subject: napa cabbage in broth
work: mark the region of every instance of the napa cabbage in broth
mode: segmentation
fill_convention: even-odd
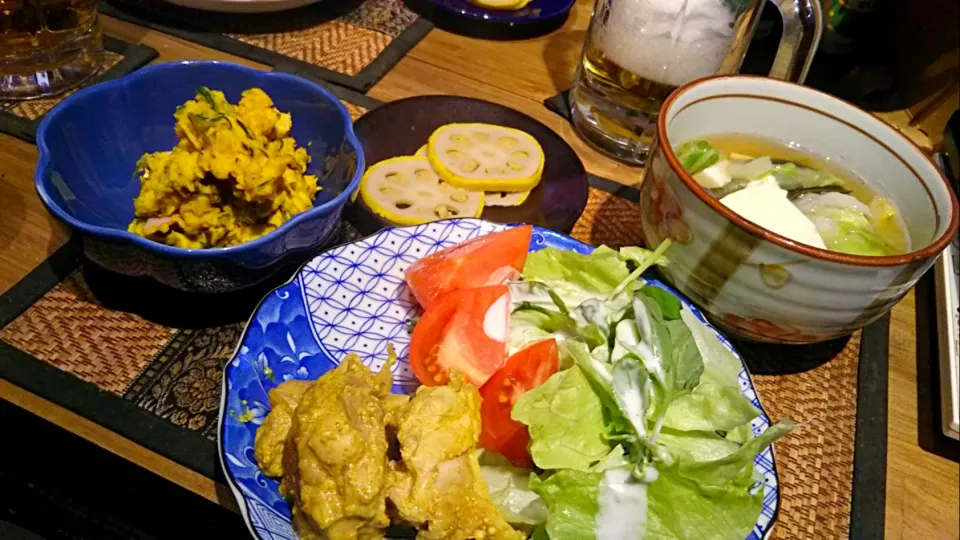
[[[853,174],[820,157],[779,142],[755,136],[735,134],[721,134],[688,141],[676,148],[675,152],[682,165],[700,185],[706,188],[721,202],[746,219],[798,242],[843,253],[868,256],[879,256],[903,254],[910,250],[909,238],[896,206],[888,199],[874,192]],[[811,238],[810,223],[820,238]],[[799,213],[789,206],[784,206],[787,200]],[[729,196],[744,191],[735,197]]]

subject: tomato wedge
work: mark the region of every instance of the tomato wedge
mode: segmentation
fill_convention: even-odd
[[[432,254],[413,263],[406,271],[406,280],[414,296],[424,309],[428,309],[441,297],[455,290],[501,284],[516,279],[522,270],[528,253],[533,226],[525,225],[475,238]]]
[[[481,411],[482,429],[478,445],[483,448],[499,453],[510,460],[514,465],[521,467],[533,467],[533,462],[527,448],[530,438],[527,426],[511,418],[511,412],[514,405],[523,394],[543,383],[559,369],[559,352],[556,340],[551,338],[532,344],[510,356],[506,363],[481,389],[482,402]]]
[[[425,312],[414,328],[410,346],[410,362],[413,372],[422,384],[430,386],[447,384],[449,369],[456,369],[464,373],[467,379],[479,388],[504,364],[511,306],[509,288],[506,284],[454,291],[444,296]]]

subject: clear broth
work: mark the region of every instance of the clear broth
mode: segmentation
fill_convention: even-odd
[[[768,156],[776,163],[790,161],[800,166],[831,174],[841,179],[850,190],[849,194],[868,206],[875,197],[885,197],[871,188],[862,179],[848,170],[825,158],[808,151],[789,145],[777,140],[754,135],[727,133],[698,137],[714,146],[720,153],[738,155],[753,158]],[[889,244],[902,252],[909,251],[910,241],[899,210],[891,199],[887,199],[896,211],[898,223],[899,236],[890,239],[889,235],[883,236]]]

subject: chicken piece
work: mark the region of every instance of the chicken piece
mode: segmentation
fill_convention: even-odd
[[[393,469],[389,496],[400,517],[420,529],[418,537],[425,540],[522,540],[525,536],[511,527],[500,515],[490,499],[487,486],[481,476],[475,451],[481,428],[480,411],[481,398],[478,390],[455,375],[448,386],[421,387],[400,415],[397,434],[403,461]]]
[[[383,539],[384,530],[389,524],[385,503],[389,470],[386,422],[400,406],[391,395],[393,357],[376,376],[355,356],[348,356],[337,369],[327,373],[304,391],[289,420],[288,433],[285,442],[280,442],[287,411],[296,401],[297,388],[280,386],[270,396],[273,409],[257,435],[255,454],[265,472],[283,471],[280,491],[292,504],[293,526],[301,539]],[[279,444],[283,446],[281,466],[276,466],[270,459]]]
[[[282,463],[283,457],[283,451],[292,423],[292,417],[304,392],[315,383],[310,381],[290,380],[282,383],[270,391],[268,395],[271,406],[271,411],[255,435],[254,455],[265,475],[272,477],[281,477],[283,473]]]

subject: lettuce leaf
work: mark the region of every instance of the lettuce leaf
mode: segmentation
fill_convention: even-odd
[[[680,462],[678,471],[682,476],[699,484],[700,488],[710,493],[716,490],[722,491],[731,486],[736,486],[742,489],[748,488],[753,484],[754,462],[755,457],[776,440],[787,434],[794,428],[794,424],[788,419],[784,419],[771,426],[761,434],[747,441],[734,452],[714,460],[706,461]]]
[[[591,351],[584,343],[576,341],[567,341],[562,347],[587,378],[603,406],[604,430],[604,436],[609,441],[616,441],[623,440],[623,435],[631,432],[630,422],[626,419],[617,404],[612,392],[613,372],[613,366],[610,362],[607,351],[602,347],[595,348]],[[593,470],[598,470],[596,464]]]
[[[632,262],[637,265],[646,265],[649,258],[655,254],[655,252],[647,249],[634,246],[626,246],[619,249],[619,255],[622,260]],[[669,259],[665,256],[660,254],[654,263],[661,266],[669,265]]]
[[[610,453],[594,465],[591,468],[591,472],[603,472],[610,469],[627,467],[631,464],[622,446],[618,445],[613,448]]]
[[[646,285],[641,290],[649,297],[656,301],[660,307],[663,316],[665,320],[673,320],[680,319],[680,315],[683,304],[678,298],[666,290],[654,285]]]
[[[690,393],[675,400],[666,411],[663,426],[682,431],[726,431],[734,429],[756,418],[760,413],[747,398],[741,394],[737,386],[723,386],[711,383],[702,383]]]
[[[741,540],[747,536],[755,524],[762,506],[763,490],[753,476],[753,463],[757,454],[794,427],[788,419],[773,426],[727,455],[708,460],[687,461],[694,451],[690,450],[685,458],[680,458],[675,466],[661,470],[659,478],[648,487],[648,526],[644,539],[684,539],[688,538]]]
[[[586,300],[574,309],[571,315],[581,328],[585,328],[591,325],[596,325],[603,339],[603,344],[607,343],[610,332],[608,313],[604,302],[599,299],[593,298]]]
[[[646,540],[705,539],[716,540],[742,540],[748,536],[760,513],[762,504],[762,489],[752,493],[738,485],[729,485],[724,487],[723,493],[706,494],[699,487],[697,483],[680,475],[676,469],[661,470],[658,480],[648,486],[648,502],[647,529],[643,537]]]
[[[643,368],[639,360],[632,357],[625,357],[614,365],[612,377],[611,390],[616,403],[623,415],[630,424],[638,437],[647,437],[646,415],[650,402],[650,379],[648,373]]]
[[[532,473],[527,469],[513,467],[507,459],[499,455],[484,451],[479,451],[479,457],[481,475],[486,483],[492,501],[498,508],[501,514],[509,523],[526,528],[538,525],[545,522],[547,517],[547,509],[542,499],[530,489],[529,484]]]
[[[669,428],[664,428],[659,435],[658,440],[665,450],[672,455],[675,461],[689,462],[714,460],[731,454],[738,450],[741,446],[738,442],[722,436],[715,432],[681,431],[676,431]]]
[[[538,311],[525,310],[514,312],[511,317],[508,339],[508,351],[511,355],[532,343],[553,337],[558,337],[556,333],[548,329],[552,324],[548,315]],[[558,343],[562,340],[558,339]]]
[[[540,525],[534,530],[529,539],[530,540],[551,540],[546,530],[545,525]]]
[[[663,322],[670,337],[670,359],[666,366],[667,386],[671,388],[674,394],[671,401],[694,390],[699,384],[704,368],[704,363],[689,329],[681,320],[671,320]]]
[[[535,308],[558,311],[564,314],[569,314],[570,309],[560,296],[554,292],[548,284],[536,281],[516,281],[509,284],[511,295],[512,307],[512,311]]]
[[[524,279],[546,283],[569,305],[577,306],[588,298],[600,297],[610,293],[624,280],[630,275],[627,266],[616,251],[604,246],[600,246],[587,256],[573,251],[551,248],[546,248],[529,254],[526,261],[523,272]]]
[[[680,319],[665,320],[659,302],[643,288],[635,293],[632,307],[634,320],[625,319],[618,324],[615,331],[615,343],[611,352],[612,365],[600,361],[593,352],[587,356],[585,349],[571,351],[571,355],[598,386],[602,402],[608,410],[608,439],[627,443],[636,466],[635,474],[643,475],[649,460],[660,461],[668,465],[674,461],[671,454],[655,442],[671,403],[688,394],[698,385],[704,365],[689,328]]]
[[[640,342],[640,335],[635,323],[633,320],[625,318],[619,322],[615,328],[614,335],[614,341],[611,353],[611,361],[615,363],[628,355],[632,355],[632,351],[636,350]]]
[[[525,393],[514,406],[510,414],[513,419],[528,426],[531,439],[529,449],[535,465],[543,469],[571,469],[586,471],[610,452],[611,448],[604,438],[605,428],[601,401],[580,369],[575,365],[569,369],[557,372],[541,385]]]
[[[664,415],[671,402],[693,390],[699,383],[704,367],[703,362],[689,329],[681,320],[665,321],[658,302],[642,290],[636,293],[633,306],[636,326],[641,340],[637,346],[629,346],[620,342],[628,350],[637,356],[656,382],[655,407],[659,417],[651,436],[655,438]]]
[[[549,512],[546,524],[546,530],[551,540],[594,540],[596,536],[596,515],[599,510],[598,495],[600,482],[603,476],[601,473],[590,473],[572,470],[560,470],[543,480],[536,478],[531,479],[530,486],[545,502]]]
[[[721,385],[739,386],[738,378],[742,367],[740,360],[719,340],[714,332],[708,327],[688,308],[684,307],[681,311],[681,318],[688,328],[704,363],[704,371],[701,377],[701,382],[710,382]]]

